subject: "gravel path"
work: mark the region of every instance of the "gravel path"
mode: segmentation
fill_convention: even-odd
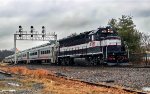
[[[116,85],[125,87],[130,88],[132,88],[140,90],[144,87],[150,87],[150,68],[132,68],[124,67],[126,68],[120,67],[89,67],[71,66],[59,66],[41,65],[24,65],[27,66],[29,68],[33,69],[38,68],[42,68],[47,69],[51,71],[52,71],[58,75],[63,76],[74,79],[77,79],[90,82],[97,83],[106,83],[112,85]]]

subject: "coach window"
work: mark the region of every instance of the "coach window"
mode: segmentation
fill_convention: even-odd
[[[50,50],[48,50],[48,55],[50,52]]]

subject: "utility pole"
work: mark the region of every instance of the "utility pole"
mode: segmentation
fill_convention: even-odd
[[[40,34],[37,30],[36,32],[33,26],[31,26],[31,30],[28,32],[23,30],[22,26],[19,26],[19,31],[16,31],[15,35],[14,33],[14,53],[15,51],[14,62],[15,60],[14,64],[17,64],[17,58],[16,53],[17,55],[16,48],[16,40],[30,40],[34,41],[32,40],[37,41],[47,41],[56,43],[57,41],[57,34],[53,33],[46,33],[45,27],[43,25],[42,27],[42,31]]]

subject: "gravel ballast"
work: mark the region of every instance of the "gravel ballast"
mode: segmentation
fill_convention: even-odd
[[[42,68],[42,69],[46,69],[55,73],[56,75],[65,77],[73,79],[76,79],[88,82],[97,83],[105,83],[109,85],[123,86],[123,87],[136,89],[138,90],[142,90],[143,87],[150,87],[150,68],[143,68],[125,67],[100,67],[102,66],[94,67],[93,66],[91,67],[73,66],[60,66],[42,65],[22,65],[20,66],[25,66],[31,69]]]

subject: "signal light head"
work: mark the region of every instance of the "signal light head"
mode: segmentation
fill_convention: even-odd
[[[20,28],[22,28],[21,24],[19,27]]]
[[[21,25],[19,27],[19,32],[21,33],[23,29]]]
[[[43,29],[46,27],[42,26],[42,30]]]
[[[32,25],[31,28],[34,28]]]

